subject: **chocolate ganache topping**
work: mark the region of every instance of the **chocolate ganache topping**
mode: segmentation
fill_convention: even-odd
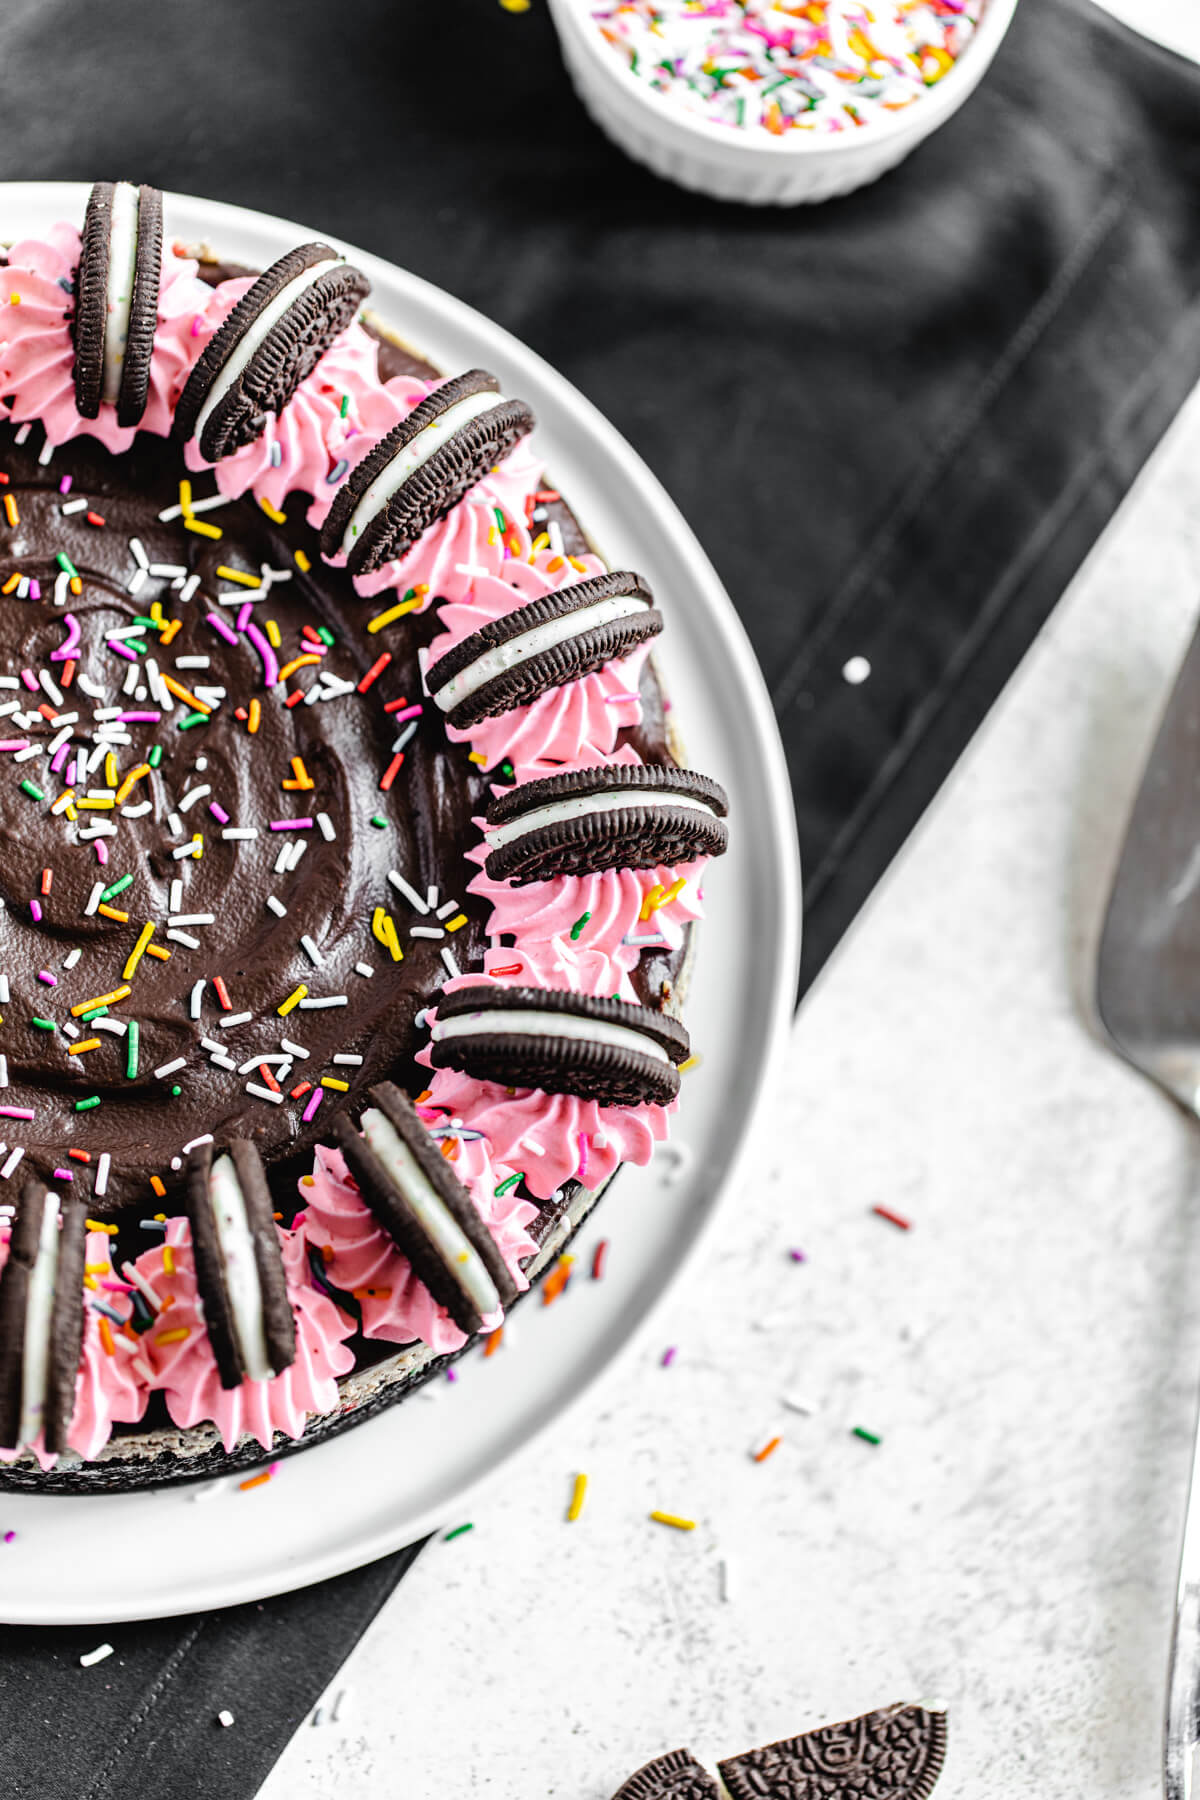
[[[463,859],[492,788],[425,705],[416,652],[436,631],[436,608],[409,617],[382,642],[364,629],[379,604],[358,597],[347,573],[322,564],[298,494],[276,518],[248,497],[181,514],[182,461],[174,445],[144,436],[119,457],[81,437],[40,464],[38,435],[21,444],[8,424],[0,428],[5,525],[0,550],[0,1068],[0,1175],[33,1172],[85,1195],[95,1215],[156,1203],[177,1211],[188,1147],[203,1138],[249,1137],[280,1178],[272,1184],[285,1207],[334,1107],[387,1077],[416,1092],[428,1078],[413,1062],[417,1017],[448,972],[480,966],[488,906],[465,891],[474,867]],[[670,761],[657,682],[646,668],[644,722],[632,740],[646,760]],[[681,958],[645,955],[634,981],[644,1003],[661,1006]],[[195,502],[214,496],[207,477],[195,479]],[[418,725],[400,753],[394,747],[410,719]]]

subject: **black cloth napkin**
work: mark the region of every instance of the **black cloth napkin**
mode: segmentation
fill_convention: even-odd
[[[992,72],[961,113],[878,187],[810,211],[746,211],[680,193],[626,162],[588,122],[571,94],[542,1],[514,16],[491,0],[359,0],[355,7],[211,0],[201,7],[142,0],[9,0],[0,70],[0,147],[5,177],[133,178],[289,214],[394,259],[480,307],[535,346],[599,403],[660,474],[701,536],[745,621],[769,681],[789,757],[806,874],[806,988],[983,717],[1200,371],[1200,71],[1132,36],[1082,0],[1025,0]],[[0,1794],[86,1800],[179,1794],[235,1800],[251,1794],[414,1556],[414,1549],[316,1589],[225,1612],[100,1631],[0,1631]],[[80,1580],[97,1553],[80,1500]],[[105,1639],[115,1655],[86,1671],[77,1658]],[[850,658],[866,658],[871,674],[856,685],[841,673]]]

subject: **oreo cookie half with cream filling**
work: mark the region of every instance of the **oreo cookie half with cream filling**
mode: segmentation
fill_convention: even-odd
[[[437,1146],[406,1094],[389,1081],[370,1088],[373,1105],[362,1113],[361,1136],[348,1115],[339,1113],[332,1122],[332,1131],[368,1207],[411,1264],[415,1274],[461,1330],[470,1335],[480,1330],[485,1317],[509,1306],[519,1291],[471,1196]]]
[[[552,688],[570,683],[624,656],[662,631],[663,619],[642,576],[620,570],[591,578],[547,595],[486,624],[439,657],[426,672],[426,687],[451,726],[461,730],[531,702]]]
[[[536,422],[532,410],[522,401],[502,398],[497,377],[477,368],[450,380],[425,397],[342,482],[321,530],[321,550],[328,558],[343,552],[352,575],[370,572],[388,560],[403,555],[428,527],[443,517],[528,434]]]
[[[721,1800],[720,1791],[714,1778],[686,1749],[679,1749],[655,1759],[634,1773],[613,1796],[613,1800]]]
[[[337,336],[350,325],[371,288],[367,277],[326,244],[316,242],[296,247],[255,280],[202,352],[179,399],[174,418],[174,435],[183,442],[195,437],[204,458],[214,463],[261,436],[268,413],[279,413]]]
[[[98,182],[92,187],[82,231],[73,324],[75,346],[74,379],[77,412],[85,418],[96,419],[102,402],[113,404],[121,427],[136,427],[142,419],[148,399],[151,359],[156,328],[162,257],[162,193],[154,187],[121,182]]]
[[[519,784],[494,797],[486,810],[486,873],[492,880],[511,880],[520,885],[562,875],[581,875],[605,870],[654,868],[722,854],[727,847],[727,795],[717,782],[701,774],[662,765],[602,765]]]
[[[264,1381],[283,1371],[295,1360],[295,1329],[266,1174],[256,1148],[247,1140],[236,1140],[214,1157],[212,1142],[195,1147],[189,1154],[186,1172],[186,1209],[189,1217],[196,1274],[207,1330],[223,1388],[235,1388],[245,1380]]]
[[[433,1067],[447,1067],[506,1086],[560,1092],[610,1105],[666,1104],[677,1095],[680,1079],[677,1066],[690,1057],[689,1036],[681,1023],[668,1015],[613,998],[597,998],[564,990],[472,984],[438,996],[431,1050]]]
[[[15,1450],[32,1444],[41,1430],[45,1451],[55,1455],[65,1450],[73,1414],[84,1321],[84,1281],[86,1241],[85,1208],[79,1201],[64,1200],[34,1180],[25,1185],[15,1211],[7,1261],[0,1276],[0,1446]]]
[[[886,1794],[890,1800],[927,1800],[943,1770],[947,1739],[945,1710],[931,1705],[900,1703],[836,1724],[825,1726],[718,1763],[719,1773],[732,1800],[789,1800],[798,1795],[819,1795],[830,1800],[862,1800],[863,1795]]]

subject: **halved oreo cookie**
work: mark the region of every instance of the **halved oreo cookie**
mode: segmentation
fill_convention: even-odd
[[[247,1140],[236,1140],[215,1157],[212,1144],[199,1145],[189,1154],[186,1172],[186,1208],[190,1224],[196,1274],[207,1330],[223,1388],[235,1388],[245,1380],[262,1381],[282,1372],[295,1360],[295,1329],[266,1174],[256,1148]]]
[[[647,1763],[626,1781],[614,1796],[612,1800],[721,1800],[719,1788],[715,1780],[686,1749],[679,1749]]]
[[[861,1800],[869,1794],[887,1795],[889,1800],[927,1800],[943,1768],[947,1743],[946,1712],[928,1705],[900,1703],[721,1761],[717,1766],[732,1800],[790,1800],[797,1795],[821,1795],[823,1800]]]
[[[526,884],[559,875],[579,875],[616,868],[641,869],[690,861],[696,857],[722,855],[727,847],[727,796],[719,784],[705,775],[662,765],[615,765],[578,770],[517,785],[494,797],[487,808],[486,871],[490,879]]]
[[[41,1429],[45,1449],[54,1455],[65,1451],[74,1408],[84,1320],[85,1208],[79,1201],[64,1201],[35,1180],[25,1184],[14,1214],[8,1258],[0,1278],[0,1445],[13,1450],[32,1443]]]
[[[438,996],[431,1048],[432,1066],[451,1068],[507,1086],[562,1092],[612,1105],[665,1104],[677,1095],[680,1078],[676,1065],[687,1060],[691,1049],[684,1025],[667,1015],[613,998],[597,998],[564,990],[472,984]]]
[[[483,626],[442,655],[426,672],[426,687],[451,725],[460,730],[532,702],[546,691],[574,681],[625,655],[663,630],[663,620],[646,582],[636,573],[621,570],[583,581],[538,599]]]
[[[484,1316],[506,1308],[517,1295],[516,1285],[470,1194],[441,1152],[406,1094],[389,1081],[369,1089],[373,1106],[363,1111],[360,1134],[347,1114],[335,1115],[332,1131],[367,1205],[411,1265],[418,1278],[468,1336],[480,1330]]]
[[[429,526],[444,516],[534,428],[535,416],[523,401],[502,399],[496,377],[476,368],[445,383],[419,403],[347,477],[338,491],[321,531],[320,548],[328,558],[342,552],[353,575],[368,572],[405,553]]]
[[[96,419],[102,401],[116,406],[118,424],[124,427],[138,426],[147,404],[161,274],[163,225],[161,191],[151,186],[98,181],[91,190],[82,232],[73,324],[75,347],[74,380],[77,410],[82,417]]]
[[[204,458],[213,463],[260,437],[268,414],[281,411],[333,341],[352,321],[371,287],[366,276],[325,243],[315,242],[296,247],[256,279],[202,352],[180,397],[174,417],[174,433],[182,442],[195,437]]]

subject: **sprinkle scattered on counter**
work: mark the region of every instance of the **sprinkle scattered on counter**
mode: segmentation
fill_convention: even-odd
[[[853,1426],[852,1435],[871,1446],[876,1447],[882,1444],[881,1436],[862,1426]]]
[[[575,1477],[572,1494],[566,1515],[568,1522],[574,1522],[579,1519],[584,1509],[588,1486],[588,1476],[583,1473],[578,1473]]]
[[[79,1661],[80,1666],[84,1668],[90,1668],[103,1661],[113,1654],[113,1647],[107,1643],[103,1643],[91,1651],[80,1656]]]
[[[473,1531],[474,1527],[473,1523],[466,1523],[455,1528],[444,1534],[442,1542],[450,1542],[469,1532]]]
[[[855,130],[910,106],[947,74],[970,43],[985,0],[771,0],[609,0],[590,9],[598,30],[634,73],[670,101],[717,124],[782,137],[793,131],[826,134]]]
[[[663,1353],[660,1360],[660,1366],[664,1368],[671,1367],[678,1353],[676,1346],[670,1346]]]
[[[222,1728],[229,1729],[235,1722],[235,1716],[229,1709],[222,1709],[217,1716],[217,1722]]]
[[[899,1229],[906,1232],[912,1229],[911,1221],[887,1207],[880,1205],[876,1205],[871,1209],[875,1215]]]
[[[649,1515],[651,1521],[679,1531],[691,1531],[695,1529],[696,1522],[690,1519],[658,1510],[653,1510]]]

